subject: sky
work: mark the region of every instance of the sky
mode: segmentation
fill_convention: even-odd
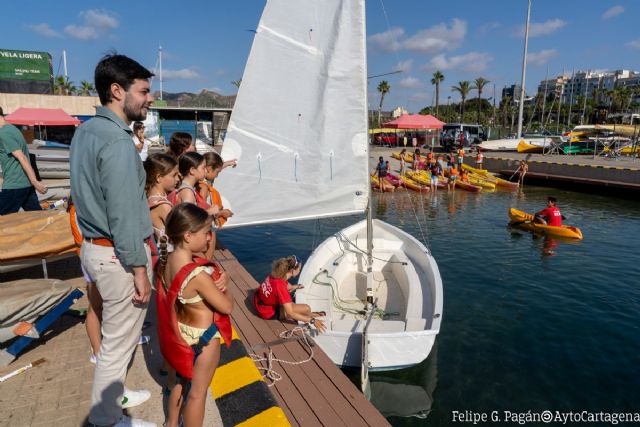
[[[156,1],[92,0],[55,2],[36,0],[23,0],[3,5],[3,23],[0,27],[0,49],[47,51],[52,55],[54,75],[62,74],[62,51],[66,49],[69,79],[76,84],[83,80],[92,81],[94,67],[103,54],[114,49],[137,60],[150,69],[158,68],[158,45],[163,47],[164,90],[170,92],[212,90],[227,96],[237,92],[232,82],[241,78],[265,0],[208,0]],[[527,4],[527,0],[367,0],[368,72],[370,76],[402,70],[399,74],[369,79],[369,106],[377,110],[380,99],[377,87],[381,79],[387,80],[391,88],[384,101],[385,111],[401,106],[413,113],[434,104],[434,87],[430,81],[434,71],[440,70],[446,78],[441,84],[440,103],[459,102],[459,95],[449,89],[461,81],[483,77],[490,81],[482,93],[485,98],[493,97],[494,84],[498,102],[502,87],[520,83]],[[640,71],[640,0],[532,0],[531,20],[526,87],[528,92],[534,91],[547,74],[551,77],[574,70],[605,70],[628,69]],[[159,90],[159,82],[154,80],[152,89]]]

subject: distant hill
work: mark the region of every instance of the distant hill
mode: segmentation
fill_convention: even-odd
[[[175,93],[163,92],[163,99],[167,104],[169,106],[192,107],[211,107],[232,108],[235,102],[236,95],[227,96],[221,95],[215,92],[204,89],[199,94],[184,92]],[[160,91],[155,91],[154,96],[157,100],[160,96]]]

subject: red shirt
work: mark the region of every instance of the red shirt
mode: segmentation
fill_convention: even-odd
[[[553,226],[562,226],[562,219],[560,211],[557,207],[548,207],[539,213],[545,217],[548,225]]]
[[[276,313],[275,306],[292,302],[291,296],[288,290],[288,284],[287,280],[274,278],[270,274],[259,287],[254,297],[254,305],[261,318],[266,319],[272,318]]]

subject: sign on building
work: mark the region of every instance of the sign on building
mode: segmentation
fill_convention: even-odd
[[[4,49],[0,49],[0,92],[15,93],[26,93],[51,94],[53,87],[52,62],[51,56],[48,52],[25,51]]]

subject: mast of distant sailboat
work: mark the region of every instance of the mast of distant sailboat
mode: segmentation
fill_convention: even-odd
[[[521,86],[521,90],[519,104],[518,126],[517,131],[517,138],[522,138],[523,109],[524,107],[525,89],[526,69],[528,42],[529,26],[530,22],[531,6],[531,0],[528,0],[528,4],[527,17],[525,29],[525,37],[523,58],[522,65]]]

